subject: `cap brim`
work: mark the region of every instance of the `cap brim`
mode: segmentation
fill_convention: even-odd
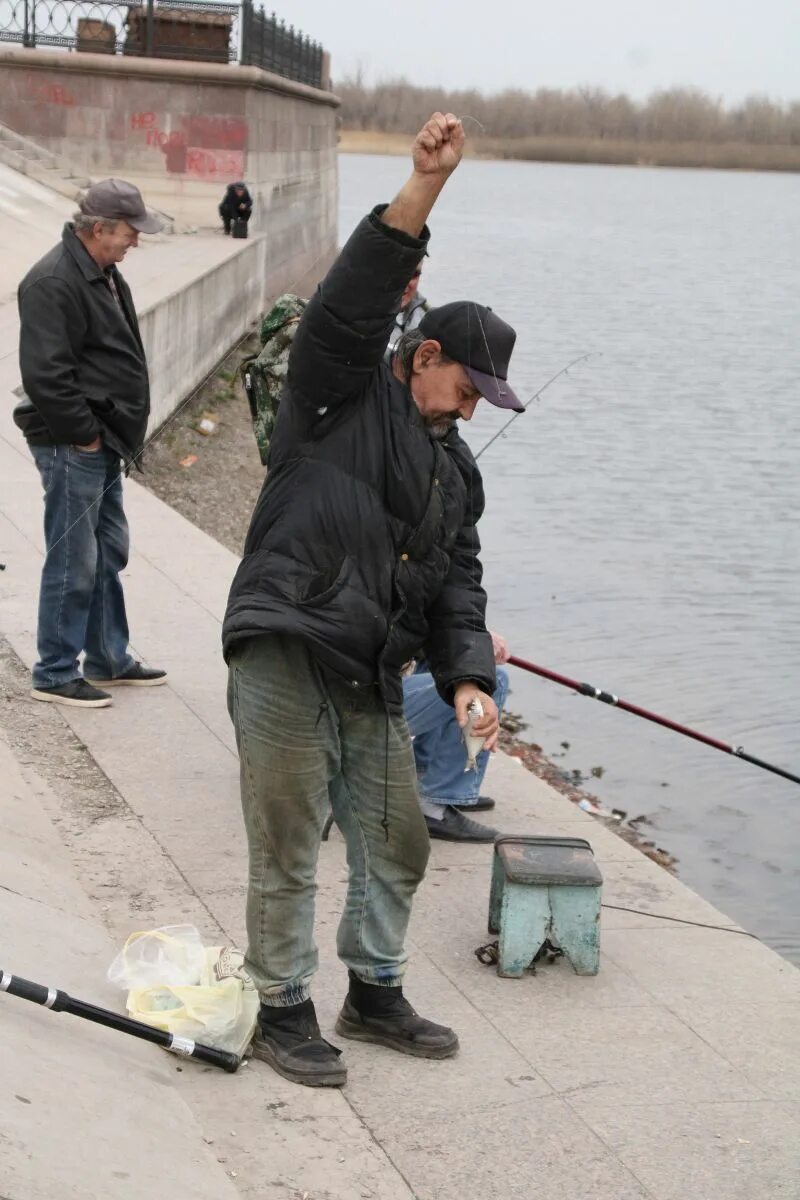
[[[124,218],[130,226],[142,234],[154,234],[160,232],[165,226],[165,221],[153,211],[148,209],[145,216],[138,218],[134,218],[128,217]]]
[[[525,411],[524,406],[506,381],[496,376],[484,373],[464,365],[465,370],[482,397],[498,408],[520,412]]]

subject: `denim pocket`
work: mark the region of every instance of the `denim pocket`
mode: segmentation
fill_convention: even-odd
[[[45,493],[48,491],[53,476],[58,448],[54,446],[29,446],[40,477]]]
[[[99,448],[93,451],[84,449],[74,444],[70,444],[68,449],[71,458],[79,464],[93,467],[98,466],[105,472],[107,464],[105,446],[101,444]]]

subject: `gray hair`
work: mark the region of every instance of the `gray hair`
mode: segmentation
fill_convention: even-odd
[[[78,210],[73,217],[74,230],[76,234],[87,233],[92,231],[95,224],[100,223],[107,229],[112,230],[117,226],[119,220],[105,218],[84,213],[82,210]]]
[[[419,327],[402,333],[393,351],[393,360],[399,363],[404,380],[409,385],[413,372],[413,364],[415,355],[420,346],[430,339]],[[454,361],[441,351],[439,360],[442,365],[446,365]]]

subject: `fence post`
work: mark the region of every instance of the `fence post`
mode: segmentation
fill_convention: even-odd
[[[36,7],[35,0],[31,0],[30,7],[29,6],[28,0],[25,0],[24,9],[24,23],[23,46],[30,48],[35,48],[36,44]]]
[[[154,48],[154,6],[155,0],[147,0],[145,39],[144,55],[148,57],[153,56]]]
[[[251,0],[242,0],[240,11],[241,28],[240,39],[240,53],[239,60],[242,65],[251,65],[251,56],[252,6]]]

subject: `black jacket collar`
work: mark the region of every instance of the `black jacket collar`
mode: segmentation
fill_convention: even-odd
[[[88,252],[74,231],[74,224],[67,222],[64,227],[62,235],[62,241],[65,247],[88,282],[105,281],[105,273]]]

